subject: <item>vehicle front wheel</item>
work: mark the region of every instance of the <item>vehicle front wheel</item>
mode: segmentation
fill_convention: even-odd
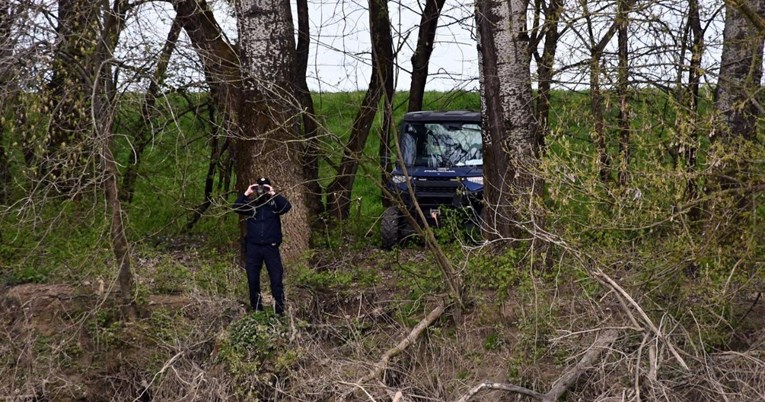
[[[400,213],[396,207],[390,206],[384,211],[381,220],[381,237],[383,249],[389,250],[400,241],[400,224],[399,226]]]

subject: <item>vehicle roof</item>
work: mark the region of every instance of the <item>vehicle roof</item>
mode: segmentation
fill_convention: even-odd
[[[442,122],[472,122],[481,123],[481,116],[480,112],[461,110],[455,111],[419,111],[406,113],[403,120],[407,122],[431,122],[435,121]]]

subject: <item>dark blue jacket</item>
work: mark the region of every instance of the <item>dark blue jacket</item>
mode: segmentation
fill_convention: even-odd
[[[247,227],[246,241],[251,244],[280,244],[282,241],[282,236],[280,216],[291,209],[291,205],[287,199],[283,196],[278,194],[274,196],[265,195],[258,198],[251,199],[242,193],[235,202],[233,207],[236,212],[247,217],[246,221]]]

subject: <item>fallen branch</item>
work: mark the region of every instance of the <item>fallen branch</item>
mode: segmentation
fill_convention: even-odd
[[[531,397],[544,402],[555,402],[573,385],[584,372],[590,368],[611,345],[618,338],[618,332],[615,330],[609,330],[604,332],[597,338],[593,344],[576,365],[565,372],[554,382],[550,389],[546,394],[542,394],[527,388],[507,383],[484,382],[473,387],[456,402],[466,402],[484,389],[503,390]]]
[[[427,328],[437,319],[442,315],[446,308],[447,304],[442,300],[434,309],[413,328],[411,332],[394,347],[385,352],[379,361],[375,365],[373,369],[364,377],[357,382],[361,384],[380,377],[388,365],[390,359],[403,352],[408,347],[416,341],[423,331]]]
[[[641,318],[655,335],[666,344],[669,350],[678,362],[686,371],[690,370],[689,367],[684,360],[676,350],[671,342],[652,321],[641,307],[626,291],[609,276],[600,269],[596,268],[593,273],[594,276],[604,281],[606,285],[610,287],[630,303],[638,313]],[[625,311],[629,312],[625,305]]]
[[[386,351],[366,376],[351,384],[355,386],[363,389],[361,385],[375,379],[379,379],[382,375],[387,367],[391,359],[404,351],[408,347],[415,342],[420,335],[434,322],[443,314],[447,307],[447,301],[441,301],[434,309],[413,328],[409,334],[394,347]],[[339,400],[348,400],[350,395],[354,390],[350,390]]]

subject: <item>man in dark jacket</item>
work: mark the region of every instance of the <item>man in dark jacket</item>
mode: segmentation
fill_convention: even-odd
[[[246,216],[247,233],[245,238],[246,256],[245,266],[249,285],[250,303],[252,308],[259,311],[263,310],[260,288],[260,274],[263,262],[265,262],[270,281],[271,290],[274,300],[274,307],[277,314],[282,315],[284,311],[283,270],[279,249],[282,239],[280,216],[291,209],[291,204],[284,196],[276,194],[268,178],[259,178],[256,183],[249,186],[244,194],[240,195],[233,205],[234,210],[240,214]]]

